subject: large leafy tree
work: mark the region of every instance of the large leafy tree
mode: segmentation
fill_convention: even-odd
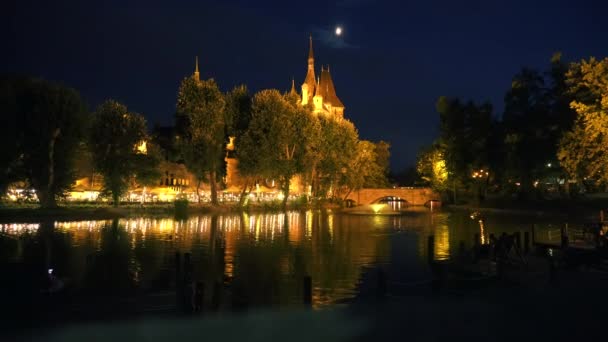
[[[591,59],[572,64],[571,68],[567,75],[567,81],[576,100],[572,101],[571,106],[576,112],[577,117],[574,126],[563,137],[559,146],[558,157],[562,166],[567,172],[570,177],[579,181],[585,178],[594,180],[601,184],[608,184],[608,58],[601,60]]]
[[[255,183],[256,177],[254,164],[256,164],[255,155],[248,155],[247,145],[242,149],[240,148],[243,137],[249,126],[252,114],[251,107],[252,103],[252,99],[245,85],[241,85],[234,88],[226,94],[226,105],[225,112],[227,136],[233,140],[235,151],[228,151],[230,157],[236,157],[239,163],[238,170],[238,178],[241,182],[240,186],[242,187],[241,195],[238,204],[242,205],[247,195],[249,194]]]
[[[427,184],[436,191],[445,194],[449,187],[448,180],[448,171],[443,148],[437,144],[430,146],[421,150],[417,158],[416,171]]]
[[[342,191],[348,180],[346,180],[351,162],[356,158],[359,140],[357,131],[352,122],[344,119],[340,120],[336,120],[332,118],[319,117],[320,129],[319,158],[316,172],[317,178],[315,187],[317,196],[329,195],[331,197],[338,197]]]
[[[8,146],[16,147],[2,153],[2,167],[7,180],[19,178],[27,180],[36,191],[42,207],[55,207],[57,197],[69,189],[75,179],[74,164],[77,148],[84,135],[86,119],[86,106],[76,90],[52,82],[36,79],[9,78],[2,81],[2,111],[8,122],[3,128],[6,134],[3,138],[14,140]]]
[[[107,100],[98,107],[94,113],[91,127],[89,143],[93,158],[95,168],[104,178],[104,189],[111,194],[115,207],[119,204],[120,198],[133,182],[140,185],[145,185],[157,181],[161,177],[158,170],[159,156],[151,145],[146,129],[146,121],[142,115],[128,111],[127,107],[120,103],[113,100]],[[142,142],[146,142],[147,147],[145,152],[138,148]]]
[[[422,153],[419,159],[436,160],[444,160],[448,178],[445,185],[442,181],[440,186],[436,186],[439,188],[446,187],[448,182],[452,186],[453,201],[457,199],[457,187],[466,187],[470,185],[472,171],[482,168],[486,168],[490,162],[491,150],[489,145],[494,129],[492,117],[492,107],[488,104],[477,105],[472,102],[463,103],[458,99],[440,97],[437,103],[437,110],[440,116],[440,135],[437,146],[441,146],[440,152],[429,152],[439,150],[435,147]],[[438,153],[442,154],[440,159]]]
[[[373,188],[380,187],[384,187],[386,184],[385,170],[378,162],[377,145],[372,142],[364,140],[361,140],[357,142],[356,152],[352,160],[350,161],[349,166],[344,178],[346,190],[343,197],[345,200],[352,191],[356,191],[366,186]]]
[[[213,79],[205,80],[199,80],[194,77],[188,77],[183,80],[179,89],[177,103],[176,121],[179,139],[177,143],[181,151],[184,161],[189,170],[195,174],[200,183],[207,175],[210,186],[212,203],[217,205],[218,179],[225,171],[224,155],[226,140],[226,121],[231,122],[232,118],[227,118],[226,103],[224,96]]]
[[[252,103],[252,117],[248,128],[238,146],[240,171],[249,174],[256,174],[262,177],[271,177],[279,180],[279,185],[284,197],[283,204],[285,206],[288,198],[290,182],[294,175],[304,172],[307,153],[309,134],[314,125],[314,121],[311,113],[304,109],[300,109],[292,104],[277,90],[271,89],[260,91],[254,95]]]

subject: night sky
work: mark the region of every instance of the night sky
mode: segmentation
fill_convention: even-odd
[[[202,78],[214,77],[224,92],[243,82],[253,91],[269,88],[288,90],[293,76],[299,89],[306,74],[309,33],[313,35],[316,70],[318,75],[321,64],[329,64],[338,95],[346,107],[345,116],[354,122],[362,138],[392,143],[392,168],[398,171],[414,163],[418,149],[436,138],[438,119],[434,105],[440,94],[493,102],[496,116],[501,115],[504,92],[510,87],[512,76],[523,66],[545,68],[554,51],[562,51],[565,60],[572,61],[591,56],[608,57],[608,6],[601,1],[453,1],[381,1],[353,0],[331,1],[93,1],[10,1],[0,4],[2,51],[0,55],[0,72],[19,73],[62,82],[79,90],[93,110],[103,99],[114,98],[147,117],[149,124],[172,124],[179,81],[193,72],[195,55],[199,56]],[[344,32],[340,39],[333,34],[336,25],[342,25]]]

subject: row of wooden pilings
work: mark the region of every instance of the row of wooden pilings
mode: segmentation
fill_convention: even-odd
[[[432,275],[431,282],[431,286],[434,292],[438,291],[445,286],[447,275],[447,269],[450,263],[455,260],[461,262],[464,260],[472,264],[476,264],[483,257],[495,262],[495,266],[496,278],[503,279],[507,261],[507,254],[514,246],[516,252],[521,258],[522,263],[527,263],[525,257],[530,254],[533,247],[564,248],[568,248],[568,237],[564,227],[562,228],[561,235],[561,245],[546,245],[537,243],[535,239],[535,230],[534,225],[530,231],[524,231],[522,240],[522,232],[515,232],[511,234],[503,233],[498,237],[493,234],[489,234],[488,239],[488,243],[482,244],[481,236],[478,232],[473,235],[473,247],[469,250],[471,254],[467,254],[464,240],[459,241],[458,254],[458,258],[451,260],[435,260],[435,236],[430,234],[427,238],[427,260],[430,266]],[[548,253],[547,256],[549,276],[549,280],[555,280],[556,270],[556,263],[552,255]],[[463,259],[467,255],[471,258]]]
[[[201,313],[204,311],[205,297],[205,285],[203,281],[193,279],[193,265],[190,253],[183,253],[183,263],[181,262],[181,252],[175,252],[175,261],[176,307],[179,312],[190,313]],[[219,311],[222,300],[223,284],[219,281],[214,281],[213,287],[210,310],[214,312]],[[302,278],[302,303],[308,307],[312,306],[312,277],[307,275]],[[238,310],[247,309],[247,303],[233,301],[233,308]]]

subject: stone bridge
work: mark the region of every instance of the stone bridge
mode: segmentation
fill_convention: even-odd
[[[440,201],[440,195],[429,188],[389,188],[373,189],[365,188],[351,193],[347,198],[354,201],[360,205],[372,204],[385,197],[397,197],[406,201],[411,205],[424,205],[431,200],[436,200]]]

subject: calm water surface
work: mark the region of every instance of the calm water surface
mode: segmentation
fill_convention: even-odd
[[[126,294],[138,291],[150,292],[170,290],[174,287],[175,252],[191,253],[193,265],[193,279],[204,281],[208,288],[215,282],[223,283],[232,296],[246,298],[251,306],[293,306],[302,303],[302,278],[309,274],[313,281],[313,304],[317,307],[327,306],[355,297],[364,291],[376,268],[381,267],[388,273],[391,281],[400,284],[416,283],[427,280],[430,276],[427,264],[427,237],[433,233],[436,242],[433,254],[436,259],[448,259],[457,252],[461,241],[468,247],[473,244],[473,234],[478,233],[486,239],[492,233],[528,231],[536,221],[529,218],[488,217],[482,225],[464,212],[430,211],[425,208],[411,208],[399,216],[350,215],[316,211],[263,214],[235,214],[216,216],[196,216],[183,221],[172,218],[139,218],[93,221],[18,223],[0,223],[0,260],[16,276],[31,284],[43,284],[49,269],[66,284],[71,291],[96,294]]]

